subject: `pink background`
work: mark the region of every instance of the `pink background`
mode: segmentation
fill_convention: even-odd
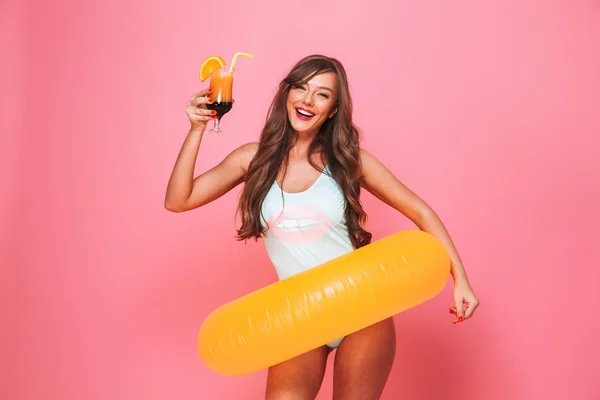
[[[261,243],[236,243],[234,214],[239,188],[202,209],[179,215],[162,208],[167,180],[189,125],[184,110],[188,97],[205,86],[196,77],[203,58],[216,53],[228,60],[235,51],[254,52],[255,59],[240,59],[236,74],[234,110],[223,119],[224,136],[204,138],[197,171],[208,169],[241,143],[256,140],[278,82],[297,59],[315,52],[338,57],[347,68],[364,145],[439,212],[458,247],[481,305],[473,319],[455,326],[450,323],[451,283],[439,297],[397,316],[398,354],[383,399],[595,399],[600,398],[598,329],[600,168],[598,161],[600,122],[600,3],[596,1],[510,0],[493,2],[328,0],[293,2],[274,0],[232,1],[104,1],[100,2],[7,0],[0,7],[1,50],[0,243],[2,273],[0,279],[2,399],[261,399],[266,371],[235,378],[220,377],[205,367],[196,353],[196,334],[203,319],[213,308],[276,280]],[[375,239],[414,225],[366,193],[363,198]],[[332,374],[329,368],[319,399],[330,399]]]

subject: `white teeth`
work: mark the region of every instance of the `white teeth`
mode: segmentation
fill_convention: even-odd
[[[279,226],[282,228],[294,228],[298,226],[298,221],[292,220],[284,220]]]
[[[301,227],[310,227],[308,226],[318,225],[316,221],[309,219],[301,219],[299,220],[298,221],[298,225]]]
[[[287,231],[292,231],[307,230],[316,228],[322,225],[315,221],[310,219],[306,219],[294,220],[287,219],[282,221],[276,225],[279,229]]]
[[[311,114],[303,110],[297,109],[298,113],[300,113],[300,114],[308,117],[312,117],[316,114]]]

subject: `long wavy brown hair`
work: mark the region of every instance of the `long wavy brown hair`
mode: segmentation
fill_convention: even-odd
[[[288,165],[289,153],[298,136],[290,124],[286,105],[289,91],[293,86],[307,83],[313,77],[324,72],[333,72],[336,76],[338,85],[337,101],[333,109],[338,109],[336,114],[324,122],[309,148],[308,161],[316,169],[323,173],[323,169],[314,163],[312,155],[318,151],[323,165],[328,165],[330,174],[340,187],[346,199],[345,216],[350,239],[355,249],[370,243],[372,235],[363,228],[367,216],[360,202],[360,178],[361,172],[359,138],[359,132],[352,119],[353,106],[345,70],[339,60],[321,55],[311,55],[299,61],[281,82],[268,111],[265,125],[261,133],[257,152],[249,165],[244,186],[240,194],[238,210],[241,214],[241,226],[238,230],[237,239],[242,241],[252,237],[257,240],[265,234],[267,228],[262,225],[261,210],[263,201],[282,168],[284,178]]]

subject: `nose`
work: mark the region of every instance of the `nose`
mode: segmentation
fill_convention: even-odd
[[[313,101],[313,95],[310,91],[306,91],[305,95],[302,102],[308,106],[312,106],[314,102]]]

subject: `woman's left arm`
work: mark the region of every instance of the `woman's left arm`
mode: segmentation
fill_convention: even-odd
[[[430,206],[401,182],[377,159],[365,150],[361,148],[361,161],[362,167],[361,186],[382,201],[400,212],[409,219],[421,230],[432,234],[444,244],[451,258],[451,271],[454,281],[454,289],[453,294],[455,306],[450,307],[450,313],[455,314],[456,318],[451,322],[455,323],[460,322],[471,317],[478,306],[479,302],[468,280],[466,272],[460,257],[448,232],[441,220]]]

